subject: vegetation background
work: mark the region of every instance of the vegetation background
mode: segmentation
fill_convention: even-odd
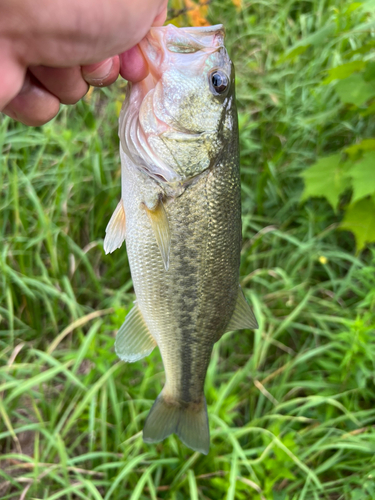
[[[207,457],[189,450],[174,437],[154,446],[142,443],[141,431],[146,416],[163,383],[163,368],[158,350],[145,360],[129,365],[118,361],[113,348],[115,333],[135,299],[125,249],[106,256],[103,251],[104,230],[120,196],[117,119],[126,84],[120,81],[110,89],[93,90],[76,107],[63,107],[57,118],[42,128],[27,128],[3,116],[0,120],[1,243],[0,248],[0,491],[1,499],[95,500],[152,499],[300,500],[325,499],[368,500],[375,498],[375,396],[374,375],[375,343],[375,182],[375,1],[355,2],[348,0],[265,1],[214,0],[206,4],[178,0],[171,2],[170,16],[176,24],[224,23],[227,29],[227,46],[236,66],[240,131],[243,207],[243,241],[241,280],[258,318],[260,329],[227,334],[215,346],[206,382],[211,432],[211,451]]]

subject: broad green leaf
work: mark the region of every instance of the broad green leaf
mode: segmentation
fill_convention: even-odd
[[[369,83],[364,80],[362,75],[358,74],[352,74],[347,78],[338,82],[335,89],[340,98],[343,103],[348,103],[353,104],[359,107],[372,97],[375,97],[375,83]]]
[[[336,67],[329,70],[327,78],[323,82],[323,84],[327,84],[335,80],[340,80],[345,79],[354,73],[362,70],[366,65],[365,61],[361,60],[355,60],[357,61],[352,61]]]
[[[369,61],[366,66],[366,68],[364,72],[363,77],[366,82],[370,82],[375,80],[375,61]]]
[[[354,235],[356,239],[357,250],[359,251],[363,249],[367,243],[375,242],[375,203],[370,198],[366,198],[348,207],[343,221],[340,227],[343,229],[351,231]]]
[[[301,199],[305,199],[309,197],[325,197],[334,209],[336,209],[339,201],[340,196],[350,185],[349,180],[346,175],[347,166],[341,162],[341,154],[337,154],[319,159],[316,163],[307,169],[301,174],[305,182],[305,188]]]
[[[362,198],[364,198],[375,193],[375,151],[367,151],[361,160],[353,164],[348,173],[352,180],[353,194],[352,202],[355,202]]]
[[[354,2],[349,5],[346,11],[346,14],[349,14],[362,7],[362,2]]]
[[[368,12],[373,13],[375,10],[375,0],[366,0],[362,5],[362,9],[364,12]]]
[[[373,139],[365,139],[360,142],[356,144],[354,144],[348,147],[344,150],[350,157],[354,157],[361,151],[375,151],[375,138]]]

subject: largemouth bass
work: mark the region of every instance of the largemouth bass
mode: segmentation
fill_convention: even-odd
[[[120,118],[119,134],[122,171],[122,197],[107,227],[104,248],[107,253],[119,248],[125,239],[136,298],[136,302],[117,334],[115,346],[118,356],[124,361],[133,362],[145,357],[158,345],[165,369],[165,386],[152,407],[145,423],[143,437],[145,442],[158,442],[175,432],[188,447],[206,454],[209,450],[209,429],[204,389],[205,377],[214,343],[227,331],[245,328],[257,328],[257,323],[239,285],[239,272],[241,241],[241,220],[238,133],[233,66],[224,46],[224,30],[222,25],[200,28],[178,28],[170,26],[153,28],[141,44],[141,49],[150,69],[148,77],[140,83],[129,84]]]

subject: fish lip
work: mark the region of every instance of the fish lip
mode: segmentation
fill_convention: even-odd
[[[172,27],[172,29],[177,29],[185,31],[189,33],[199,34],[201,33],[205,35],[212,33],[221,33],[225,36],[225,28],[223,24],[219,24],[207,26],[191,27],[175,28],[177,27],[170,23],[169,25],[155,27],[151,27],[150,31],[159,30],[166,31]]]
[[[214,25],[197,27],[185,27],[183,28],[185,31],[197,33],[201,32],[207,34],[205,33],[217,32],[221,31],[225,34],[225,28],[223,24],[218,24]]]
[[[225,29],[223,25],[219,24],[211,26],[178,28],[172,24],[165,25],[167,26],[152,27],[144,39],[140,42],[139,46],[150,67],[154,66],[153,71],[158,73],[163,57],[158,57],[154,48],[158,46],[162,53],[166,51],[173,52],[181,52],[178,50],[173,50],[174,43],[178,46],[184,47],[187,49],[192,48],[191,52],[202,51],[210,53],[224,47]],[[190,53],[190,50],[185,51]]]

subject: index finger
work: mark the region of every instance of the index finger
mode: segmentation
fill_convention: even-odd
[[[164,22],[165,23],[167,16],[167,10],[168,0],[166,0],[162,6],[159,13],[158,14],[154,20],[153,25],[154,26],[163,26]]]
[[[149,71],[147,63],[138,45],[120,54],[120,73],[123,78],[129,81],[138,82],[147,77]],[[164,24],[167,17],[167,10],[168,0],[165,0],[159,12],[153,22],[153,26],[161,26]]]

